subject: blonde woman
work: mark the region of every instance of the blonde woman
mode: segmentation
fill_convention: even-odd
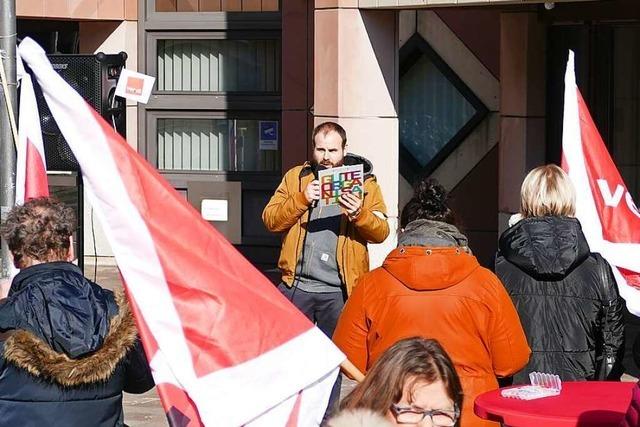
[[[620,297],[610,266],[599,254],[591,253],[579,222],[575,217],[575,189],[565,172],[554,164],[534,168],[526,177],[521,188],[521,207],[518,220],[501,235],[496,262],[496,273],[503,282],[515,305],[532,351],[529,362],[525,368],[514,376],[514,383],[528,383],[528,373],[535,371],[558,374],[562,380],[618,379],[621,374],[621,361],[624,343],[622,313],[623,301]]]

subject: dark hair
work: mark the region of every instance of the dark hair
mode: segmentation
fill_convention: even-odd
[[[22,205],[14,207],[7,216],[6,220],[0,228],[0,233],[6,241],[14,259],[14,264],[18,269],[28,266],[25,257],[42,262],[61,261],[66,260],[70,244],[69,238],[73,233],[75,220],[73,210],[54,198],[48,197],[30,199]]]
[[[400,224],[402,228],[414,220],[425,219],[446,222],[451,224],[455,223],[453,211],[449,208],[448,203],[449,197],[447,192],[443,186],[439,184],[437,180],[429,178],[418,180],[414,185],[414,195],[402,210]]]
[[[346,147],[347,139],[346,132],[342,126],[334,122],[329,121],[322,123],[315,127],[313,131],[312,138],[312,143],[315,147],[315,138],[320,132],[324,135],[332,131],[337,133],[341,137],[342,143],[342,148]]]
[[[431,383],[441,380],[449,397],[459,410],[462,406],[463,398],[461,383],[450,358],[441,346],[436,340],[416,337],[401,340],[385,351],[369,371],[364,379],[341,403],[341,409],[353,409],[364,408],[385,415],[392,405],[397,403],[401,400],[406,381],[423,381]]]

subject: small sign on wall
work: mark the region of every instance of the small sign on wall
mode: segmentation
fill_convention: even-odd
[[[203,199],[201,203],[201,214],[204,219],[208,221],[213,221],[224,222],[228,221],[228,200],[212,199]]]
[[[273,151],[278,150],[278,121],[259,121],[259,149],[266,151]]]
[[[242,183],[232,181],[218,182],[207,180],[195,180],[187,182],[187,193],[190,204],[194,207],[199,210],[204,220],[208,221],[233,244],[242,244]]]
[[[138,102],[146,104],[148,101],[155,81],[154,77],[126,69],[122,69],[116,88],[115,95]]]

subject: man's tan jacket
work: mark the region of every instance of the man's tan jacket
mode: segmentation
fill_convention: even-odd
[[[309,203],[303,193],[306,187],[314,178],[309,163],[294,167],[288,171],[264,210],[262,216],[264,224],[269,231],[283,233],[282,246],[278,266],[282,273],[282,281],[290,287],[293,285],[296,266],[302,250],[309,216]],[[386,208],[379,185],[373,175],[365,176],[363,205],[360,213],[355,220],[349,221],[346,214],[342,215],[336,251],[336,256],[339,273],[349,295],[358,278],[369,270],[367,243],[380,243],[385,240],[389,233],[389,228],[386,218]]]

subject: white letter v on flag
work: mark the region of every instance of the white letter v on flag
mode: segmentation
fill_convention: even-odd
[[[624,186],[618,184],[614,194],[612,195],[607,181],[604,179],[597,179],[597,183],[602,197],[605,205],[611,207],[617,207],[621,200],[624,193]]]

